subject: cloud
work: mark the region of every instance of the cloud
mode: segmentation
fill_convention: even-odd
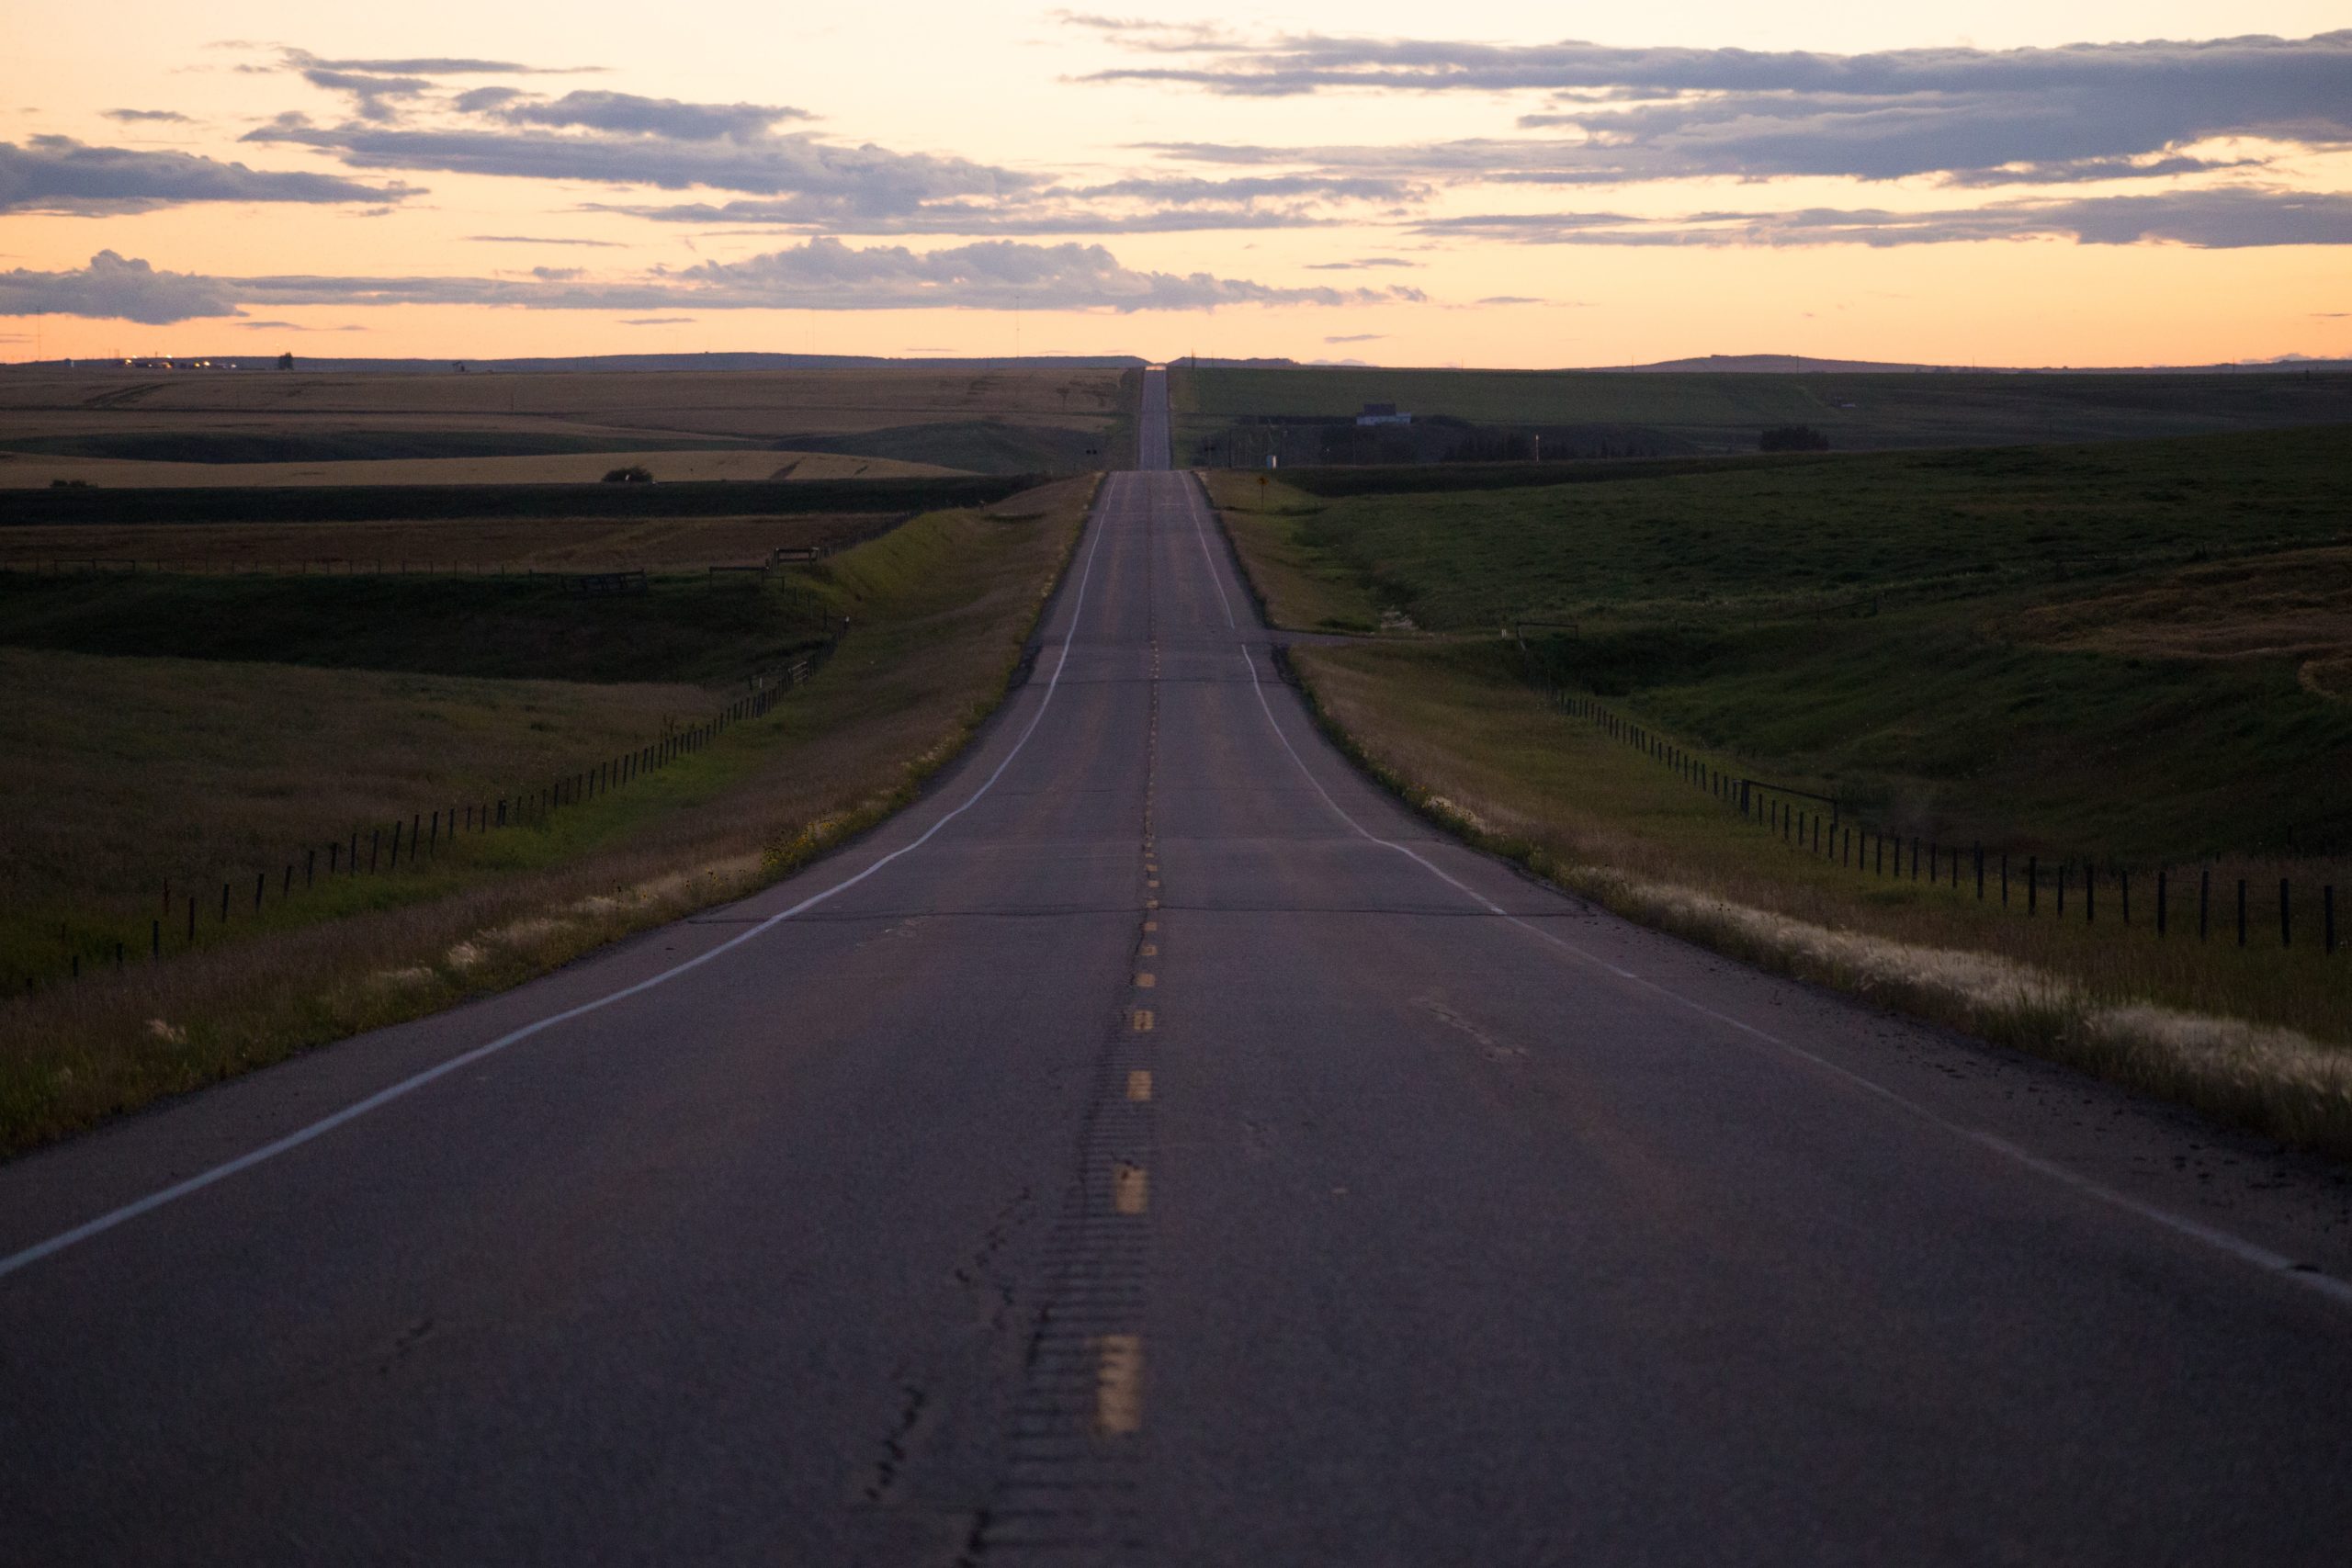
[[[192,123],[189,116],[175,111],[130,108],[116,108],[104,111],[104,117],[125,124],[142,123]]]
[[[520,243],[577,247],[609,248],[627,248],[618,242],[590,239],[504,234],[475,234],[462,237],[469,243]]]
[[[81,272],[40,273],[18,269],[0,275],[0,316],[64,315],[121,320],[157,326],[194,319],[237,315],[232,291],[220,279],[156,271],[144,260],[129,260],[111,251],[102,251]]]
[[[239,320],[232,324],[240,330],[270,330],[285,332],[352,333],[366,332],[366,328],[354,324],[329,326],[311,326],[281,320]]]
[[[521,62],[463,57],[416,57],[399,59],[325,59],[301,50],[281,51],[287,68],[299,70],[314,68],[380,75],[412,75],[438,76],[460,74],[564,74],[598,70],[594,67],[536,67]]]
[[[500,118],[517,124],[579,128],[690,141],[753,140],[763,135],[777,122],[815,118],[798,107],[739,103],[723,105],[686,102],[616,92],[576,90],[552,101],[533,100],[498,107]],[[478,93],[465,96],[478,101],[485,95]]]
[[[690,316],[656,316],[623,319],[618,324],[634,327],[655,327],[695,323],[696,318]]]
[[[0,141],[0,211],[92,214],[132,212],[190,202],[228,201],[317,203],[384,202],[417,194],[413,186],[369,185],[334,175],[309,172],[266,172],[191,153],[91,146],[64,137],[40,136],[26,146]]]
[[[1404,203],[1427,194],[1413,183],[1390,177],[1286,175],[1221,179],[1143,175],[1086,186],[1049,186],[1000,193],[994,198],[943,198],[895,212],[862,211],[832,196],[803,195],[776,199],[738,199],[723,203],[598,206],[589,208],[666,222],[759,225],[840,234],[1019,237],[1305,228],[1329,225],[1340,220],[1331,209],[1355,202]]]
[[[1325,337],[1323,341],[1328,344],[1341,344],[1385,340],[1389,334],[1374,333],[1331,335]]]
[[[1372,257],[1340,261],[1309,264],[1307,270],[1354,270],[1378,268],[1417,268],[1420,264],[1392,257]]]
[[[1233,96],[1283,96],[1332,91],[1545,93],[1551,107],[1521,118],[1523,128],[1574,130],[1548,149],[1559,179],[1597,182],[1714,176],[1845,175],[1876,179],[1939,173],[1982,174],[2012,165],[2098,177],[2101,162],[2171,152],[2210,138],[2248,136],[2319,148],[2352,145],[2352,29],[2297,39],[2261,36],[2197,41],[2158,40],[2000,51],[1935,47],[1853,55],[1675,48],[1618,48],[1572,41],[1533,47],[1306,36],[1239,52],[1221,45],[1204,64],[1134,66],[1097,73],[1089,80],[1179,82]]]
[[[1504,306],[1542,305],[1549,302],[1540,298],[1510,295],[1495,295],[1482,298],[1474,302],[1479,306]]]
[[[660,205],[585,205],[584,210],[618,213],[656,221],[708,225],[740,224],[837,234],[1033,237],[1311,228],[1329,225],[1338,220],[1303,208],[1184,207],[1136,210],[1096,210],[1057,203],[948,201],[923,203],[912,210],[878,214],[859,211],[837,198],[794,197],[783,199]]]
[[[346,125],[324,129],[281,118],[246,134],[248,141],[300,145],[333,152],[351,168],[439,171],[469,175],[683,188],[701,186],[760,196],[798,195],[830,199],[850,212],[907,212],[934,199],[1023,190],[1035,183],[1026,175],[959,159],[824,141],[803,132],[752,140],[682,141],[664,137],[460,127],[427,129]]]
[[[1347,290],[1325,288],[1280,288],[1199,273],[1182,275],[1129,269],[1101,246],[1073,243],[1047,246],[993,240],[919,254],[901,246],[853,247],[820,237],[794,248],[733,264],[708,263],[679,275],[695,285],[764,299],[823,301],[817,308],[907,309],[929,307],[1193,310],[1238,304],[1341,304],[1419,297],[1416,290]]]
[[[2299,193],[2244,187],[2044,201],[2003,202],[1978,208],[1903,212],[1877,209],[1812,209],[1781,212],[1702,212],[1673,220],[1647,220],[1610,213],[1503,214],[1435,219],[1419,225],[1423,233],[1526,243],[1636,246],[1678,246],[1862,244],[1873,247],[1984,241],[2055,238],[2098,245],[2163,243],[2204,249],[2352,244],[2352,193]]]
[[[0,274],[0,316],[53,314],[124,319],[153,324],[238,314],[241,310],[429,304],[644,312],[740,309],[864,310],[1200,310],[1232,305],[1342,305],[1424,299],[1419,290],[1281,287],[1200,273],[1181,275],[1128,268],[1101,246],[989,241],[922,253],[898,246],[856,247],[822,238],[749,259],[610,280],[550,275],[526,277],[288,276],[215,277],[157,271],[147,263],[104,252],[79,272]]]

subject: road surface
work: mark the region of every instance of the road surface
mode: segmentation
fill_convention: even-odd
[[[1287,687],[1195,481],[1166,469],[1167,416],[1155,373],[1141,435],[1155,470],[1112,476],[1042,632],[1035,674],[922,804],[789,882],[492,999],[318,1052],[0,1169],[0,1559],[11,1562],[1477,1563],[2345,1562],[2352,1547],[2352,1194],[2340,1176],[2061,1072],[1747,970],[1608,917],[1441,839],[1349,771]]]

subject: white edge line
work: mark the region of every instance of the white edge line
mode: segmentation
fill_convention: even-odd
[[[1588,950],[1510,912],[1450,874],[1405,844],[1378,837],[1341,807],[1306,764],[1283,730],[1267,701],[1253,657],[1245,643],[1239,648],[1262,714],[1291,760],[1334,815],[1368,841],[1399,852],[1498,917],[1576,958],[1826,1070],[1928,1123],[2101,1202],[2121,1210],[2320,1294],[2336,1304],[2352,1308],[2352,1283],[2212,1225],[2132,1197],[1984,1130],[1957,1122],[1843,1066],[1696,1001],[1653,980],[1614,965]],[[1193,525],[1216,581],[1200,514],[1206,503],[1195,479],[1191,499]],[[1216,585],[1221,603],[1226,596],[1220,581]],[[1234,624],[1229,603],[1226,618]]]
[[[853,887],[922,846],[987,795],[1027,743],[1052,704],[1078,629],[1094,560],[1109,521],[1092,517],[1095,536],[1087,552],[1060,654],[1038,707],[1011,750],[967,800],[943,816],[914,840],[881,857],[859,872],[763,919],[718,945],[645,979],[536,1021],[431,1066],[247,1153],[118,1208],[0,1259],[0,1279],[289,1151],[540,1032],[658,987],[692,971]],[[1097,512],[1108,512],[1108,493],[1097,504]]]

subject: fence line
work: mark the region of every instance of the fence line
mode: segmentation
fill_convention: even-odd
[[[2050,918],[2065,920],[2072,874],[2080,871],[2077,905],[2086,926],[2098,925],[2101,878],[2092,857],[2044,868],[2038,853],[2026,853],[2023,867],[2013,867],[2011,851],[1975,840],[1948,845],[1931,838],[1886,831],[1854,819],[1839,798],[1731,772],[1697,751],[1610,709],[1596,698],[1540,680],[1532,682],[1556,712],[1589,722],[1599,732],[1657,761],[1683,782],[1792,848],[1875,880],[1897,879],[1965,894],[1973,884],[1975,901],[2040,919],[2044,891],[2052,894]],[[2167,862],[2153,873],[2153,909],[2146,903],[2148,874],[2143,872],[2143,913],[2151,913],[2156,939],[2168,939],[2176,917],[2172,876],[2176,863]],[[2250,893],[2267,905],[2268,889],[2236,876],[2230,918],[2239,949],[2252,945],[2256,920],[2267,929],[2268,914],[2252,912]],[[2332,957],[2338,946],[2335,886],[2320,886],[2317,942],[2306,928],[2304,947]],[[2107,881],[2114,898],[2109,925],[2132,926],[2132,869],[2110,860]],[[2212,867],[2199,867],[2196,897],[2197,942],[2210,942],[2215,914]],[[2291,877],[2277,881],[2277,933],[2281,949],[2294,949],[2296,904]]]
[[[666,731],[652,741],[529,789],[416,809],[408,819],[352,829],[346,838],[323,845],[301,846],[285,862],[277,888],[280,907],[320,883],[398,873],[404,856],[413,872],[460,840],[525,827],[543,827],[563,809],[593,802],[707,749],[736,725],[765,716],[782,696],[804,683],[828,660],[835,646],[830,642],[795,661],[747,677],[744,690],[705,721]],[[152,963],[198,947],[201,930],[224,931],[243,905],[238,880],[223,878],[215,912],[207,882],[200,889],[175,888],[167,877],[161,886],[161,915],[151,918],[147,958]],[[128,940],[111,940],[111,953],[100,948],[92,969],[125,969],[131,954]],[[61,927],[60,939],[69,948],[66,978],[81,979],[88,942],[75,942],[68,927]],[[263,915],[273,874],[257,872],[252,892],[251,919]],[[35,976],[25,977],[22,993],[30,996],[39,987]]]

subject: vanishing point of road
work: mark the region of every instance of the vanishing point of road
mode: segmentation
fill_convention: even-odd
[[[1749,970],[1603,914],[1438,836],[1350,769],[1289,685],[1195,479],[1170,470],[1164,378],[1148,375],[1144,471],[1110,476],[1040,634],[1033,675],[922,803],[789,881],[492,998],[319,1051],[0,1168],[0,1562],[74,1563],[1287,1564],[2346,1562],[2352,1556],[2352,1186],[2337,1173],[2064,1072]]]

